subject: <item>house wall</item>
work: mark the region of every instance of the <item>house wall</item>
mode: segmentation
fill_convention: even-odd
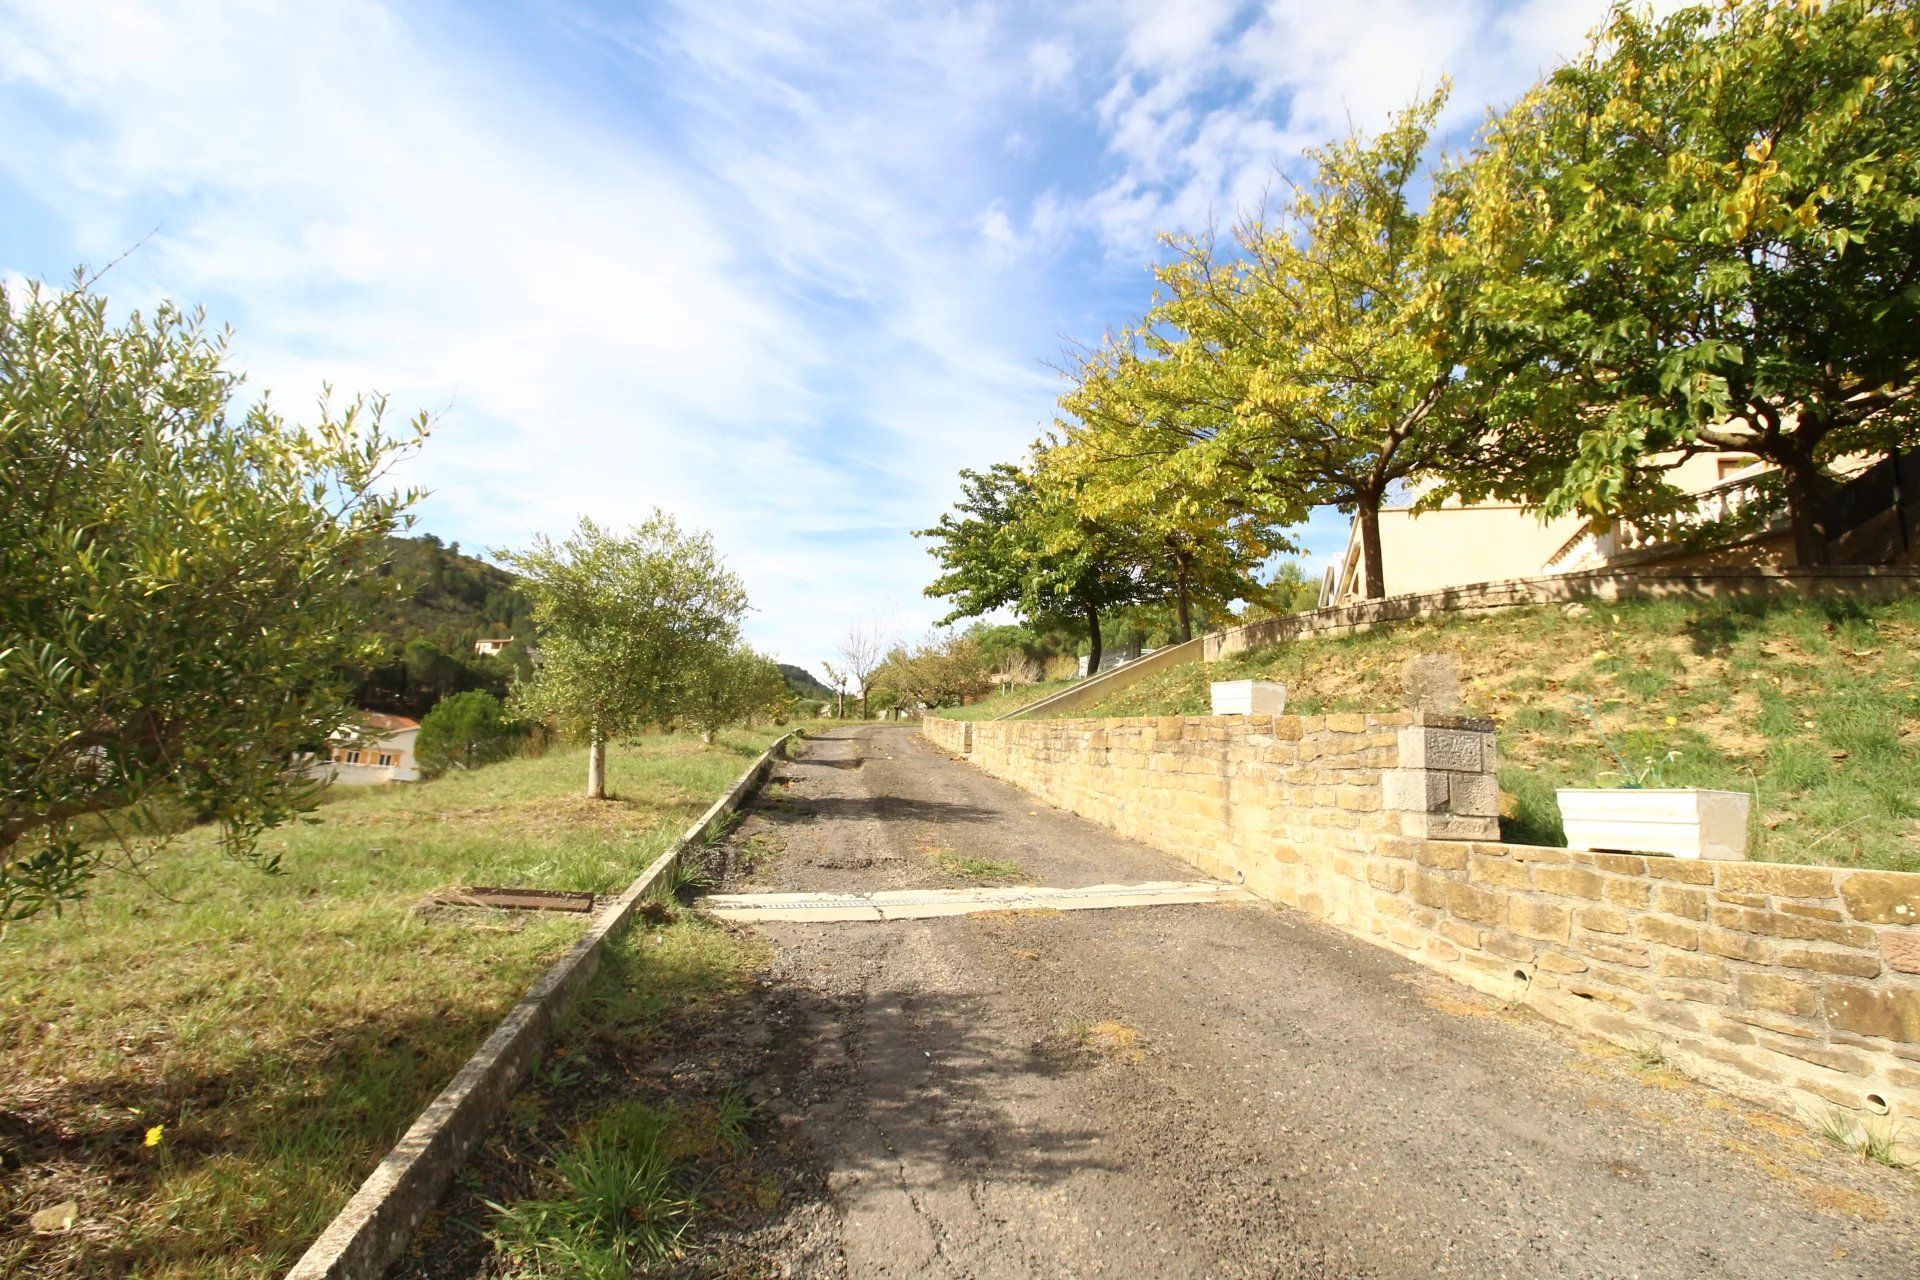
[[[1578,517],[1559,517],[1543,523],[1533,510],[1517,506],[1476,505],[1447,507],[1417,514],[1406,508],[1381,511],[1380,528],[1385,586],[1388,595],[1417,593],[1460,584],[1536,575],[1548,571],[1546,562],[1574,536],[1584,522]],[[1355,555],[1342,581],[1341,599],[1358,598],[1364,594],[1364,556]]]
[[[1500,503],[1455,504],[1418,513],[1408,506],[1386,508],[1380,514],[1381,556],[1386,595],[1395,595],[1553,572],[1548,563],[1585,525],[1584,517],[1571,515],[1542,520],[1537,508]],[[1688,493],[1708,489],[1754,466],[1748,455],[1702,454],[1680,460],[1665,473],[1668,482]],[[1335,603],[1349,603],[1364,598],[1365,567],[1356,520],[1343,558]]]
[[[418,729],[411,728],[386,735],[356,749],[360,758],[358,763],[349,763],[346,759],[349,748],[336,745],[325,765],[335,783],[341,785],[368,785],[399,781],[412,781],[420,778],[414,752]],[[382,766],[376,762],[384,754],[394,758],[390,765]]]
[[[1500,998],[1521,1000],[1545,1016],[1630,1047],[1657,1042],[1682,1069],[1781,1111],[1817,1117],[1836,1107],[1859,1124],[1895,1126],[1920,1147],[1920,1044],[1920,875],[1770,864],[1703,862],[1498,844],[1493,820],[1480,817],[1497,763],[1490,724],[1417,715],[1180,718],[923,723],[929,740],[1035,795]]]

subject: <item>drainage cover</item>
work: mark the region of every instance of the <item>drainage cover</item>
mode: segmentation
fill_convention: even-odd
[[[809,893],[721,894],[704,897],[697,905],[712,915],[725,919],[801,922],[876,921],[1024,910],[1079,910],[1178,904],[1259,901],[1254,895],[1239,886],[1208,882],[1153,882],[1131,885],[1098,885],[1076,888],[1022,886],[945,890],[899,890],[857,894]]]

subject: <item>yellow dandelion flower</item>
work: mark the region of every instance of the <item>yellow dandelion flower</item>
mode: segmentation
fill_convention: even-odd
[[[165,1125],[161,1124],[152,1126],[146,1129],[144,1139],[144,1146],[149,1148],[156,1147],[161,1144],[164,1135]]]

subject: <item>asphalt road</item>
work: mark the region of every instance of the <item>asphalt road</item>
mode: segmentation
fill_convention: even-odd
[[[1888,1277],[1920,1277],[1920,1183],[1824,1144],[1812,1131],[1490,1001],[1292,911],[1251,906],[1186,906],[871,923],[760,925],[773,955],[763,985],[779,1008],[774,1052],[755,1076],[754,1095],[812,1170],[769,1222],[708,1255],[726,1274],[855,1277]],[[727,843],[728,890],[847,890],[968,885],[953,858],[1012,864],[1026,881],[1057,886],[1199,878],[1187,864],[1067,815],[945,756],[907,728],[847,727],[817,739],[778,772]]]

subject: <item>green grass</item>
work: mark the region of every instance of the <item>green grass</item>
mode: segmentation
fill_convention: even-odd
[[[1309,637],[1207,664],[1165,670],[1072,716],[1207,714],[1209,680],[1268,678],[1289,685],[1289,710],[1302,714],[1394,710],[1402,704],[1399,667],[1417,652],[1450,652],[1459,659],[1468,711],[1498,722],[1506,839],[1563,845],[1555,788],[1613,784],[1620,769],[1606,742],[1634,769],[1678,751],[1663,768],[1667,784],[1748,791],[1757,800],[1748,854],[1757,859],[1920,871],[1920,598],[1886,601],[1646,601],[1570,609],[1550,607],[1420,621],[1350,636]]]
[[[978,721],[990,720],[1022,708],[1071,686],[1078,681],[1057,680],[1009,688],[969,705],[943,708],[936,713],[943,718]]]
[[[690,735],[656,738],[610,753],[611,802],[581,799],[585,756],[569,749],[407,787],[342,791],[309,822],[266,835],[283,869],[273,877],[224,859],[209,833],[193,832],[138,877],[109,878],[78,908],[10,928],[0,940],[0,1026],[9,1055],[0,1091],[1,1136],[23,1147],[27,1163],[0,1174],[0,1274],[14,1276],[238,1277],[280,1275],[527,986],[585,927],[581,915],[459,915],[415,910],[432,889],[469,882],[608,892],[629,883],[780,730],[730,732],[709,748]],[[26,1215],[73,1196],[81,1221],[65,1236],[33,1237],[24,1228]],[[152,1125],[166,1126],[157,1146],[143,1145]]]
[[[689,1093],[636,1098],[633,1068],[664,1038],[739,1012],[730,1005],[745,993],[762,954],[750,937],[670,906],[610,945],[582,1002],[566,1017],[559,1035],[517,1103],[503,1142],[517,1156],[533,1151],[538,1162],[527,1190],[503,1203],[488,1201],[485,1229],[504,1272],[517,1276],[616,1280],[669,1256],[710,1195],[722,1194],[750,1144],[755,1112],[735,1086],[705,1100]]]
[[[666,1258],[691,1220],[696,1200],[680,1183],[672,1151],[678,1119],[672,1111],[624,1101],[580,1127],[553,1161],[551,1198],[523,1200],[501,1209],[496,1231],[497,1247],[522,1275],[581,1277],[585,1280],[617,1280],[630,1275],[637,1264]]]
[[[983,882],[1017,879],[1023,874],[1018,865],[1010,861],[973,858],[951,853],[939,853],[934,856],[934,861],[939,868],[951,875]]]
[[[1816,1119],[1815,1126],[1826,1140],[1840,1149],[1855,1153],[1868,1160],[1893,1169],[1902,1169],[1909,1166],[1899,1157],[1900,1133],[1898,1122],[1877,1123],[1856,1121],[1848,1112],[1838,1108],[1832,1108]]]

